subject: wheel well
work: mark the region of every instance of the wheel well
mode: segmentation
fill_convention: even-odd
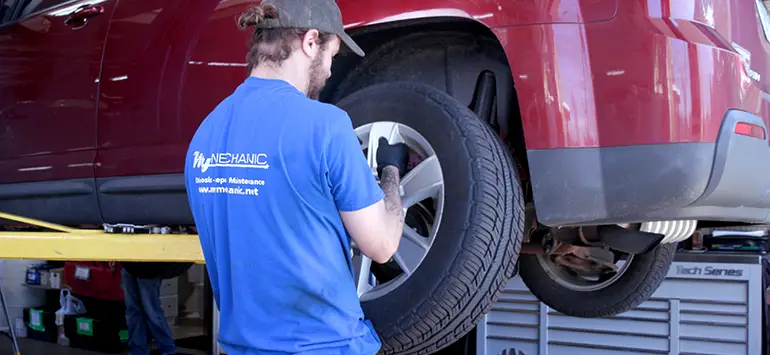
[[[468,19],[443,17],[400,21],[386,24],[368,26],[347,31],[367,54],[363,59],[344,48],[336,59],[332,67],[332,75],[322,93],[321,100],[327,102],[336,102],[349,93],[346,83],[353,79],[370,74],[361,67],[385,54],[390,54],[390,49],[416,46],[407,39],[416,35],[434,34],[438,36],[458,36],[476,38],[482,44],[484,53],[493,57],[504,65],[505,72],[495,72],[496,80],[504,80],[511,85],[500,86],[505,92],[505,117],[498,117],[500,135],[509,148],[522,180],[528,180],[528,170],[524,136],[518,100],[506,54],[500,42],[491,30],[482,24]],[[477,77],[475,82],[464,82],[462,86],[472,86],[477,89],[481,81]],[[532,194],[525,188],[528,201]]]

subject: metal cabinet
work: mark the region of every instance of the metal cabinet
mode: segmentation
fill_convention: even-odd
[[[702,254],[679,254],[662,284],[649,300],[631,311],[613,317],[588,319],[571,317],[558,313],[537,300],[529,291],[518,276],[510,282],[501,298],[477,327],[477,355],[552,355],[689,354],[760,355],[762,344],[762,318],[764,297],[761,256],[749,255]]]

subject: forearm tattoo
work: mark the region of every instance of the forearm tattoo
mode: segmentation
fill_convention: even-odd
[[[384,202],[387,211],[397,218],[402,224],[404,221],[404,216],[403,207],[400,195],[400,190],[399,186],[400,180],[397,167],[388,166],[383,169],[381,178],[380,179],[380,185],[385,195]]]

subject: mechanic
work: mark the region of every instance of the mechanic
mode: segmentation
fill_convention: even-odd
[[[266,0],[237,19],[241,29],[254,28],[247,59],[251,74],[205,118],[192,139],[186,159],[185,172],[189,201],[203,249],[221,324],[218,340],[228,354],[375,354],[382,346],[370,320],[365,319],[356,291],[351,256],[351,238],[363,253],[377,263],[389,262],[397,249],[403,231],[404,217],[398,182],[406,167],[408,148],[402,143],[391,145],[383,137],[376,152],[378,182],[365,157],[348,115],[337,107],[319,101],[319,95],[331,73],[331,62],[343,43],[361,57],[363,50],[344,32],[341,14],[334,0]]]

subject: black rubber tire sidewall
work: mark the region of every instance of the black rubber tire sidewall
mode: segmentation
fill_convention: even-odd
[[[444,335],[447,344],[434,344],[438,333],[446,333],[446,327],[455,326],[460,334],[464,333],[460,328],[471,329],[484,310],[488,309],[512,276],[521,241],[523,222],[523,207],[520,188],[509,157],[505,153],[496,158],[505,160],[500,167],[491,167],[492,154],[487,155],[475,145],[489,145],[491,142],[479,142],[477,136],[467,137],[468,132],[463,125],[481,127],[493,144],[499,145],[491,131],[468,110],[447,94],[425,85],[414,83],[385,83],[372,86],[352,94],[337,104],[350,115],[354,127],[377,121],[392,121],[408,125],[426,138],[438,156],[444,180],[445,201],[443,215],[439,231],[430,251],[416,271],[401,285],[386,296],[361,303],[367,318],[371,319],[383,341],[383,353],[394,353],[407,348],[410,353],[425,348],[417,342],[427,342],[429,347],[439,348],[450,344],[453,337]],[[495,223],[482,225],[484,221],[473,219],[479,213],[480,203],[490,204],[497,208],[484,208],[483,213],[494,214]],[[494,183],[501,193],[497,195],[481,189],[479,179]],[[476,238],[493,230],[494,240],[483,243],[488,246],[484,249]],[[472,262],[461,258],[462,253],[478,253],[484,261]],[[467,293],[459,294],[447,283],[460,282]],[[441,306],[433,303],[452,299]],[[456,309],[444,310],[442,306],[449,306]],[[509,177],[495,176],[495,172]],[[478,295],[485,298],[479,302]]]
[[[676,248],[675,244],[661,244],[648,253],[635,255],[630,266],[619,280],[603,289],[590,292],[580,292],[565,287],[553,280],[538,261],[536,255],[529,254],[520,256],[519,272],[523,282],[536,297],[553,309],[569,316],[591,318],[613,316],[631,310],[647,300],[658,288],[666,276],[673,261]]]
[[[463,238],[444,238],[445,235],[463,235],[468,218],[466,208],[471,205],[473,180],[471,168],[463,157],[467,155],[459,141],[456,131],[445,127],[451,122],[437,122],[442,117],[437,117],[435,108],[431,108],[417,96],[399,95],[399,100],[394,100],[390,97],[380,97],[380,100],[356,100],[348,105],[349,100],[344,100],[338,105],[348,111],[355,127],[377,121],[392,121],[409,125],[425,137],[437,153],[441,166],[444,179],[445,201],[443,216],[439,231],[430,252],[423,261],[415,274],[394,293],[383,300],[362,303],[368,315],[381,324],[399,314],[393,309],[410,308],[409,300],[419,300],[427,298],[430,294],[442,281],[440,276],[424,272],[426,269],[448,271],[453,260],[459,252]],[[404,119],[409,116],[421,119]]]

